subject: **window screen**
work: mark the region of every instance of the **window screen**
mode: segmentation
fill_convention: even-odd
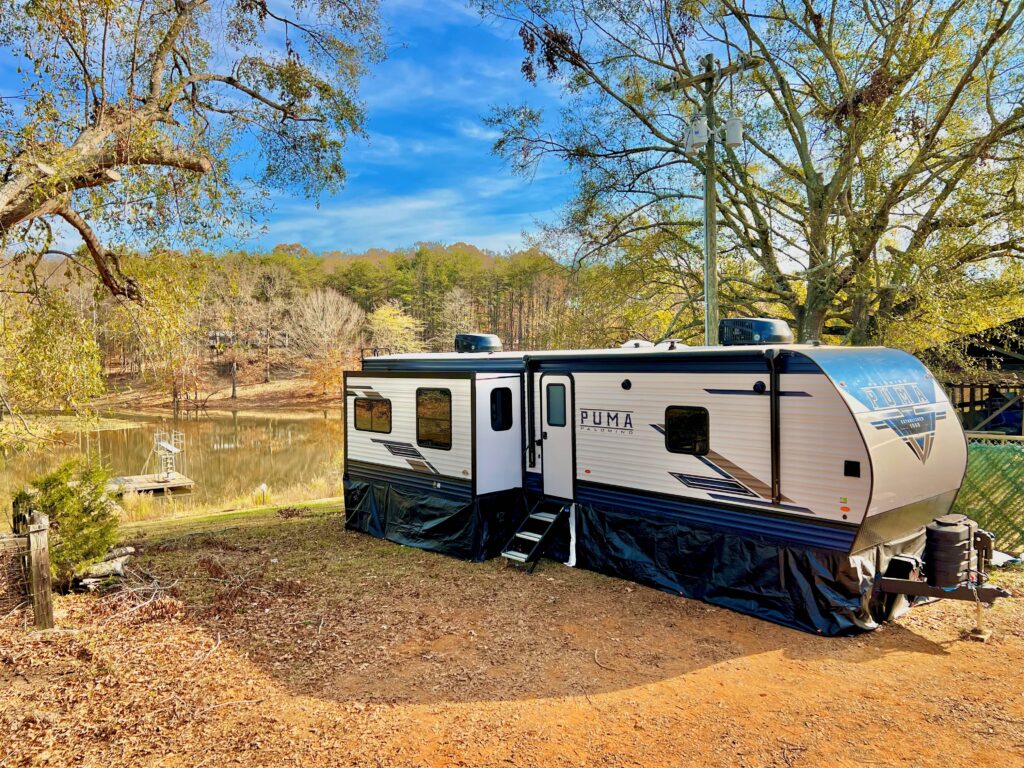
[[[390,400],[375,398],[356,398],[354,402],[354,421],[356,430],[383,433],[391,433],[392,412]]]
[[[566,426],[566,394],[565,385],[561,384],[548,384],[546,388],[547,418],[547,422],[548,426],[562,427]]]
[[[705,408],[685,406],[671,406],[666,409],[665,418],[665,444],[668,452],[697,455],[706,455],[709,450],[709,427],[708,412]]]
[[[502,387],[491,390],[490,401],[491,427],[493,431],[507,431],[513,426],[512,401],[512,392],[510,387]]]
[[[417,442],[421,447],[449,450],[452,444],[451,411],[451,392],[447,389],[432,389],[420,388],[416,392]]]

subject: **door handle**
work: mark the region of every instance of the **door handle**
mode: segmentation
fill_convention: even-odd
[[[548,433],[545,431],[543,431],[542,434],[542,440],[544,440],[548,439]]]

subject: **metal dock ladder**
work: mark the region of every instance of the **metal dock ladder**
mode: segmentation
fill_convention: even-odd
[[[505,558],[515,563],[527,566],[527,571],[532,573],[543,552],[545,543],[561,518],[569,509],[569,502],[563,502],[546,499],[541,499],[532,508],[501,554]]]

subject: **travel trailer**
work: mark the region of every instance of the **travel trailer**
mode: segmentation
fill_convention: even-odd
[[[345,374],[345,484],[348,527],[392,541],[476,561],[500,555],[531,570],[541,555],[724,606],[812,632],[833,635],[871,628],[927,591],[919,586],[927,523],[949,513],[965,472],[968,446],[942,387],[915,357],[893,349],[741,342],[755,335],[739,329],[731,346],[711,347],[638,343],[616,349],[383,355],[364,359],[361,370]],[[972,538],[966,546],[977,559],[985,544]],[[888,576],[888,592],[877,584]]]

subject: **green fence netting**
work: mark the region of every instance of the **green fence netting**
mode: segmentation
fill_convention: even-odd
[[[1024,441],[994,438],[970,438],[969,444],[967,473],[954,509],[976,520],[981,527],[995,533],[997,549],[1017,555],[1024,549]]]

